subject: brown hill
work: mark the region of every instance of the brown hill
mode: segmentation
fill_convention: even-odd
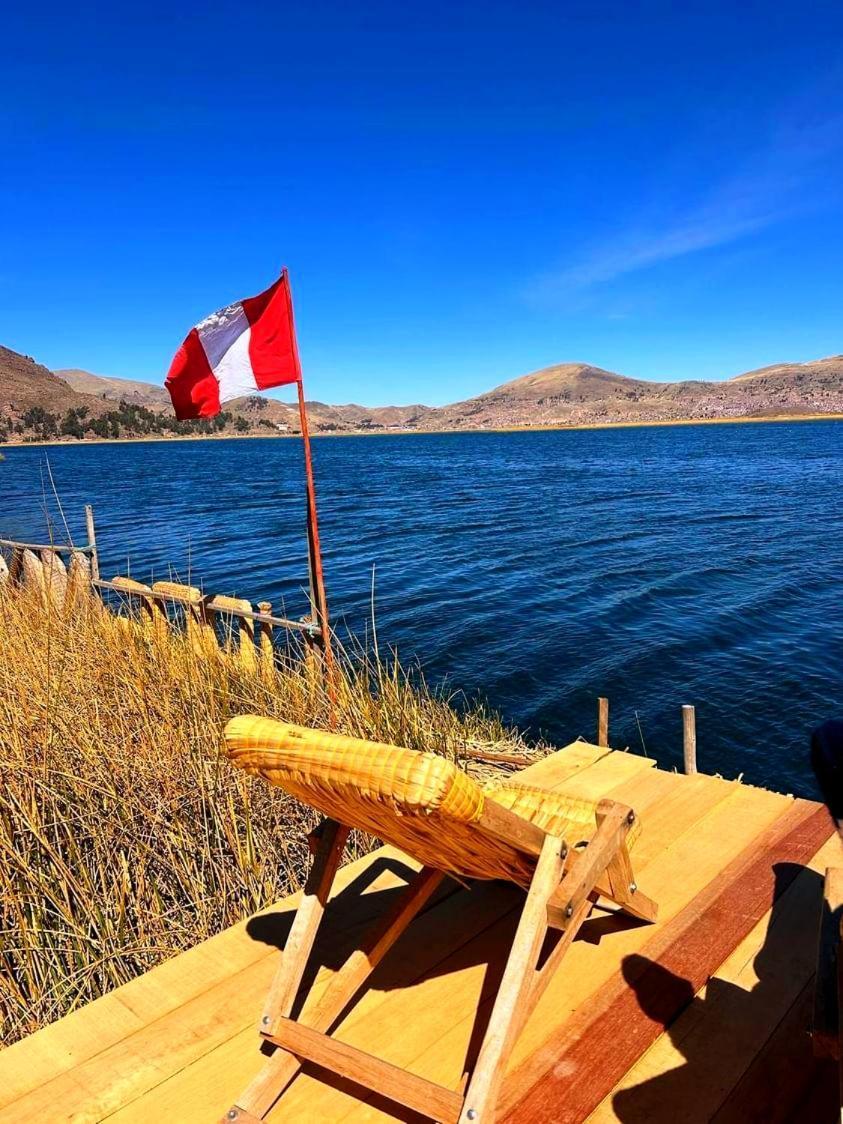
[[[163,387],[141,382],[107,378],[76,370],[63,372],[62,378],[30,358],[0,346],[0,439],[19,440],[105,438],[153,436],[186,436],[216,433],[277,433],[277,426],[271,419],[275,407],[281,405],[259,398],[260,408],[250,413],[247,399],[233,405],[238,407],[208,421],[180,422],[174,418],[168,394]]]
[[[224,405],[225,410],[243,418],[253,427],[271,428],[281,431],[299,431],[299,416],[297,406],[258,395],[253,395],[236,399]],[[172,413],[171,404],[169,408]]]
[[[370,408],[352,404],[335,406],[315,401],[308,403],[310,423],[315,431],[338,432],[416,427],[429,415],[437,411],[423,405],[393,406]],[[162,385],[140,381],[96,375],[80,369],[61,369],[54,372],[74,389],[115,403],[124,402],[134,403],[165,414],[172,414],[170,395]],[[237,399],[225,405],[225,410],[248,421],[251,427],[292,432],[299,431],[298,406],[257,395]]]
[[[115,402],[124,401],[141,405],[154,410],[171,410],[170,396],[165,388],[148,382],[97,375],[78,369],[58,369],[54,373],[62,379],[74,390]]]
[[[368,407],[352,404],[333,406],[314,401],[308,403],[309,416],[313,417],[320,428],[326,429],[332,427],[338,430],[348,429],[365,430],[418,428],[426,419],[434,417],[438,411],[433,408],[420,405],[400,406]]]
[[[63,380],[31,358],[0,346],[0,416],[17,422],[25,413],[33,408],[38,408],[55,413],[63,413],[72,408],[86,406],[94,413],[102,412],[101,402],[75,391]]]
[[[554,425],[764,416],[799,413],[814,414],[843,412],[843,355],[813,362],[772,366],[722,381],[702,381],[658,382],[631,378],[581,363],[551,366],[506,383],[478,397],[437,410],[437,428],[486,428],[528,425]]]

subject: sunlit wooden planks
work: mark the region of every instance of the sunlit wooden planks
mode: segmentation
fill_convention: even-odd
[[[798,863],[809,860],[828,837],[830,828],[823,809],[807,801],[787,801],[783,810],[775,796],[771,801],[756,800],[759,811],[765,803],[773,815],[765,827],[759,819],[754,838],[665,925],[645,942],[638,957],[627,958],[592,1006],[583,1008],[527,1062],[535,1077],[532,1090],[513,1103],[511,1116],[504,1117],[515,1122],[580,1122],[659,1035],[664,1023],[676,1017],[694,993],[763,915],[771,898],[777,863],[792,861],[791,879],[798,870]],[[564,1075],[572,1070],[599,1072],[600,1082],[572,1084]],[[754,814],[750,807],[732,809],[743,823]],[[768,796],[749,789],[747,795]],[[725,823],[722,831],[735,830]]]
[[[461,1077],[462,1061],[472,1039],[476,1007],[481,1002],[485,1013],[489,1006],[501,964],[501,952],[511,934],[513,919],[503,918],[440,967],[438,973],[394,995],[369,1015],[361,1003],[339,1032],[344,1039],[357,1043],[377,1039],[377,1051],[384,1052],[397,1064],[409,1066],[414,1071],[454,1085]],[[344,1111],[353,1119],[374,1119],[375,1105],[362,1108],[354,1097],[335,1090],[318,1092],[315,1086],[302,1084],[280,1103],[270,1120],[295,1120],[309,1098],[316,1097],[330,1118],[345,1119]],[[569,954],[560,977],[582,977],[583,951],[590,946],[579,941]],[[699,808],[708,808],[726,795],[716,783]],[[652,799],[664,799],[664,788],[658,780],[652,787]],[[448,1007],[453,1024],[450,1030],[445,1029],[442,1010]],[[649,802],[642,803],[643,792],[638,791],[638,803],[646,819]],[[561,1012],[550,1002],[551,1022],[558,1020]],[[624,799],[624,787],[611,791],[613,798]],[[547,991],[559,986],[559,981],[553,981]],[[414,1032],[401,1031],[411,1024]],[[386,1109],[382,1119],[390,1119]]]
[[[807,1034],[810,1017],[810,986],[814,971],[815,947],[813,936],[822,900],[819,874],[827,861],[840,857],[841,844],[836,836],[823,846],[797,874],[783,861],[777,881],[794,878],[777,896],[775,904],[729,955],[693,1001],[626,1074],[589,1118],[590,1124],[606,1124],[610,1121],[641,1122],[705,1121],[784,1120],[805,1091],[816,1069]]]
[[[437,1025],[432,1014],[445,1003],[450,1003],[455,1014],[462,982],[470,974],[465,970],[436,981],[425,981],[425,993],[419,992],[413,1000],[412,989],[401,996],[404,1020],[414,1011],[414,1036],[396,1040],[395,1031],[402,1016],[395,1003],[390,1011],[391,1026],[370,1026],[366,1033],[384,1035],[381,1046],[390,1052],[391,1061],[399,1061],[394,1051],[402,1050],[400,1062],[436,1080],[459,1077],[458,1069],[472,1041],[476,1007],[480,1004],[482,1018],[488,1011],[494,989],[494,970],[489,974],[485,967],[487,959],[499,967],[499,948],[504,944],[503,921],[497,934],[486,934],[486,947],[463,952],[476,974],[474,982],[476,992],[462,996],[458,1015],[450,1029],[445,1029],[441,1016]],[[551,981],[541,1002],[516,1043],[510,1066],[521,1056],[529,1055],[565,1018],[568,1012],[600,990],[603,982],[617,967],[620,954],[640,946],[648,929],[636,928],[613,932],[611,922],[599,944],[592,943],[595,933],[604,929],[605,921],[597,916],[583,928],[583,939],[577,941],[569,953],[562,971]],[[641,884],[658,896],[660,882],[651,864],[640,871]],[[288,1105],[281,1104],[277,1120],[295,1120],[295,1105],[291,1099]],[[348,1120],[372,1119],[371,1113],[351,1105]],[[664,835],[658,850],[663,852],[669,841],[669,835]],[[352,1022],[349,1018],[347,1037],[354,1042]],[[621,788],[611,794],[617,798],[624,798]],[[723,793],[716,793],[714,799],[720,801]]]
[[[512,918],[503,918],[457,952],[432,975],[390,996],[389,1001],[368,1012],[361,1003],[338,1033],[351,1044],[369,1043],[369,1049],[419,1074],[454,1087],[461,1077],[462,1061],[474,1036],[475,1013],[479,1003],[484,1013],[488,1013],[501,965],[501,952],[511,934]],[[602,965],[604,977],[617,967],[618,960],[612,942],[623,936],[641,942],[644,929],[616,933],[597,946],[590,944],[587,935],[571,949],[558,979],[553,980],[535,1015],[529,1020],[515,1050],[529,1049],[523,1043],[531,1038],[534,1042],[563,1019],[570,1008],[571,993],[589,994],[600,985],[601,975],[593,971],[595,957]],[[312,1078],[305,1078],[284,1097],[270,1117],[270,1121],[296,1121],[311,1103],[330,1120],[392,1120],[388,1105],[360,1104],[361,1094],[321,1086]],[[716,793],[708,796],[707,808],[726,795],[715,785]],[[642,872],[641,881],[650,890],[651,877]],[[623,799],[623,788],[611,792],[615,798]]]

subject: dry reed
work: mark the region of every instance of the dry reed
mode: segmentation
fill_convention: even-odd
[[[230,715],[257,712],[312,726],[328,726],[329,704],[317,665],[288,651],[270,670],[262,660],[252,672],[242,666],[235,652],[204,651],[180,631],[144,628],[103,611],[95,597],[59,613],[41,590],[0,587],[0,1024],[4,1044],[30,1032],[298,888],[307,861],[303,835],[314,823],[308,809],[229,766],[219,755],[221,731]],[[398,666],[358,654],[341,656],[334,724],[340,731],[461,757],[466,747],[482,745],[512,753],[525,750],[518,737],[480,706],[459,709]]]

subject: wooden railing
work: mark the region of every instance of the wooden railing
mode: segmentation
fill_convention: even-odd
[[[276,629],[300,634],[310,650],[315,653],[319,646],[320,628],[309,616],[298,620],[273,614],[271,602],[259,602],[256,607],[248,600],[229,596],[204,594],[197,586],[162,580],[149,585],[119,574],[108,581],[100,578],[95,540],[82,548],[58,544],[38,544],[0,538],[0,596],[9,585],[19,585],[39,591],[51,605],[62,611],[81,598],[95,598],[98,605],[120,615],[121,604],[132,609],[142,625],[158,629],[183,629],[197,647],[204,651],[231,650],[235,632],[240,660],[247,667],[257,667],[259,655],[272,664]]]

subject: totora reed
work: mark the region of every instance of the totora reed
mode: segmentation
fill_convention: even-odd
[[[312,814],[291,799],[229,767],[218,755],[222,731],[227,718],[247,710],[326,729],[331,723],[331,708],[316,661],[288,651],[248,669],[227,649],[204,650],[180,630],[148,628],[104,610],[95,596],[59,612],[42,589],[6,586],[0,594],[0,1025],[6,1045],[298,888],[307,865],[304,833],[313,826]],[[340,656],[332,721],[336,731],[444,753],[464,762],[468,750],[479,747],[527,755],[523,741],[481,706],[461,707],[397,665],[362,654]],[[358,838],[351,853],[370,844]]]

